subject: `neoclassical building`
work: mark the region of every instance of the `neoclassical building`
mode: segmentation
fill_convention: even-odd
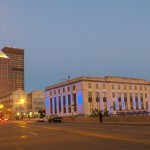
[[[95,108],[101,110],[107,110],[112,114],[116,114],[116,112],[121,111],[119,112],[132,111],[130,112],[137,111],[150,111],[150,82],[142,79],[129,78],[123,77],[108,76],[102,77],[90,77],[82,76],[84,77],[80,77],[56,84],[45,88],[46,102],[46,115],[57,114],[63,116],[68,116],[73,114],[81,114],[90,115],[91,113]]]

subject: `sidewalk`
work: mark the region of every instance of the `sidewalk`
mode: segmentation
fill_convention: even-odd
[[[142,125],[146,126],[150,126],[150,122],[110,122],[106,121],[108,122],[104,121],[102,122],[104,123],[100,123],[99,120],[95,121],[87,121],[83,120],[85,121],[73,120],[63,120],[64,123],[74,123],[89,124],[97,124],[112,125],[127,125],[131,126],[129,125],[136,126],[140,126],[138,125],[144,126]]]

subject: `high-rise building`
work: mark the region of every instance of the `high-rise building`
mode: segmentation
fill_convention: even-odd
[[[10,83],[9,90],[10,91],[12,91],[20,89],[24,90],[24,49],[15,48],[11,47],[4,47],[2,50],[2,52],[6,54],[9,58],[10,64],[8,69],[9,85]]]
[[[9,59],[4,53],[0,51],[0,96],[4,94],[5,93],[9,92],[9,82],[8,73],[9,63]]]

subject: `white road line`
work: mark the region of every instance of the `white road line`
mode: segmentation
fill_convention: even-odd
[[[28,132],[33,135],[38,135],[32,132]]]

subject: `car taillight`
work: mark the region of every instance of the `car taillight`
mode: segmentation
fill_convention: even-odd
[[[1,117],[0,120],[1,122]]]
[[[6,118],[3,120],[7,121],[9,119]]]

